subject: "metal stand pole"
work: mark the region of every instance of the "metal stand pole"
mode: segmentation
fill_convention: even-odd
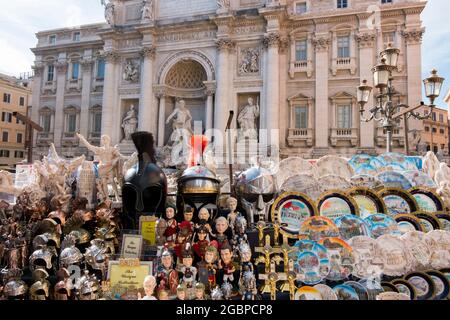
[[[405,146],[405,150],[406,156],[409,156],[409,139],[408,141],[409,130],[408,119],[407,114],[404,114],[404,132]]]
[[[391,153],[392,151],[392,127],[388,127],[390,128],[387,128],[387,139],[386,143],[387,143],[386,149],[387,153]]]
[[[231,124],[234,117],[234,111],[230,111],[230,113],[227,124],[226,130],[228,134],[228,154],[229,172],[230,188],[230,192],[232,191],[233,179],[233,165],[232,148],[232,144],[231,137],[232,139],[231,132]]]

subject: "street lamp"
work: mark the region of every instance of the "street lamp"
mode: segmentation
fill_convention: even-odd
[[[357,101],[360,107],[361,120],[365,122],[369,122],[373,120],[380,122],[387,135],[387,152],[392,152],[392,135],[393,131],[402,116],[405,120],[405,144],[407,147],[407,118],[412,117],[421,120],[427,119],[431,117],[434,106],[434,101],[440,94],[444,80],[445,79],[437,75],[437,71],[433,70],[431,76],[424,80],[423,79],[426,95],[430,100],[430,105],[428,105],[431,111],[423,116],[415,110],[426,105],[422,102],[420,105],[413,107],[403,104],[394,104],[393,99],[395,92],[392,82],[393,81],[392,72],[397,69],[398,61],[400,50],[389,45],[386,49],[380,53],[381,62],[372,68],[374,85],[379,91],[376,96],[377,104],[369,110],[370,114],[369,118],[364,118],[365,106],[369,100],[370,94],[374,88],[368,85],[367,80],[363,80],[361,84],[357,89]]]

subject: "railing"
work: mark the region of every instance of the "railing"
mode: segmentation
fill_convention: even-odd
[[[350,65],[351,63],[351,58],[337,58],[336,60],[336,64],[340,66],[345,65]]]
[[[50,132],[41,132],[37,134],[37,139],[40,140],[53,140],[54,134]]]
[[[290,128],[292,129],[288,129],[288,133],[287,140],[289,145],[292,146],[296,147],[307,146],[313,146],[314,129],[308,128]]]
[[[313,129],[289,129],[289,136],[292,137],[306,137],[310,135],[312,135],[311,130]]]
[[[77,90],[81,89],[81,79],[69,79],[68,82],[68,89],[77,89]]]
[[[304,60],[306,61],[295,61],[294,63],[294,67],[297,69],[303,69],[308,67],[308,61]]]
[[[76,133],[74,132],[66,132],[63,134],[63,138],[66,139],[75,139],[76,137]]]
[[[356,146],[358,143],[358,138],[359,130],[355,128],[333,128],[331,129],[330,130],[330,137],[331,143],[334,147],[335,146],[340,142],[350,142],[351,146]]]

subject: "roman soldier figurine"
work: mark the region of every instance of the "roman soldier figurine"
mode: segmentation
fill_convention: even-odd
[[[206,239],[208,234],[208,229],[203,225],[202,224],[197,231],[197,237],[198,239],[196,243],[194,243],[193,248],[195,252],[195,254],[201,259],[199,260],[204,260],[206,249],[209,246],[210,242]]]
[[[178,259],[177,263],[178,265],[181,261],[182,257],[181,255],[186,243],[191,242],[192,232],[189,222],[183,221],[185,222],[180,223],[179,226],[179,231],[177,235],[176,242],[174,249],[176,255]]]
[[[222,271],[223,275],[223,283],[227,282],[231,283],[230,284],[234,282],[235,278],[234,279],[234,274],[236,271],[236,267],[233,261],[233,252],[232,248],[228,242],[225,242],[220,249],[220,252],[221,260],[219,260],[219,269]]]
[[[167,224],[166,228],[164,232],[164,237],[166,237],[166,240],[169,245],[169,246],[173,246],[175,242],[176,234],[177,236],[178,225],[177,221],[175,219],[175,208],[170,206],[166,208],[166,220]]]
[[[216,285],[216,275],[218,267],[217,262],[218,256],[218,252],[217,247],[218,245],[216,241],[212,241],[205,251],[204,260],[197,264],[198,268],[199,274],[198,280],[205,285],[207,292],[211,292],[211,291]]]
[[[161,257],[161,264],[157,271],[157,275],[158,291],[166,290],[170,292],[171,295],[176,295],[177,291],[177,287],[179,282],[179,279],[177,271],[173,269],[173,257],[168,248],[164,248]]]
[[[184,215],[184,221],[181,223],[184,223],[188,222],[190,224],[191,228],[191,233],[193,233],[194,229],[194,224],[192,220],[193,218],[193,209],[189,207],[188,206],[185,210]]]
[[[194,258],[192,250],[190,243],[186,243],[182,253],[182,265],[180,271],[182,275],[182,282],[185,286],[187,290],[188,297],[195,295],[194,289],[197,273],[197,268],[193,267],[193,258]]]
[[[227,219],[223,217],[218,217],[220,218],[217,218],[215,223],[216,233],[215,237],[219,245],[219,250],[226,241],[228,243],[229,238],[227,234],[226,233],[229,228],[229,225]]]

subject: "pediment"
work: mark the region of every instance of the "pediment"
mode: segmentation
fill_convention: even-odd
[[[304,100],[311,101],[315,99],[312,97],[307,96],[302,93],[297,93],[299,94],[296,94],[288,98],[288,101],[293,101],[297,100],[306,101]]]

